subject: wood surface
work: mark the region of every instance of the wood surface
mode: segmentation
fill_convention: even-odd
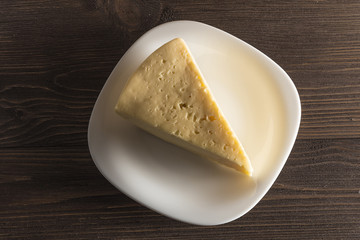
[[[1,0],[0,5],[0,239],[223,239],[360,239],[360,1],[244,1],[226,0],[221,2],[209,0],[202,1],[76,0]],[[258,205],[243,217],[225,225],[204,227],[185,224],[160,215],[138,204],[117,190],[101,176],[92,161],[87,145],[87,125],[93,106],[102,87],[115,65],[125,52],[143,33],[164,22],[181,19],[200,21],[229,32],[256,47],[277,62],[290,75],[298,89],[302,104],[302,120],[298,137],[292,152],[283,170],[274,185]]]

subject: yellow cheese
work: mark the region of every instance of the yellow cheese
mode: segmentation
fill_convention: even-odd
[[[177,38],[165,44],[150,55],[141,65],[130,78],[121,93],[115,109],[118,114],[131,121],[141,128],[166,141],[170,142],[221,164],[242,172],[248,175],[252,174],[252,168],[249,160],[240,142],[224,117],[216,103],[203,77],[195,63],[183,39]]]

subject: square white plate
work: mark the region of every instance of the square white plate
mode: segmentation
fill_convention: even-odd
[[[88,142],[91,155],[100,172],[116,187],[128,196],[151,209],[174,219],[198,225],[213,225],[226,223],[240,217],[254,207],[271,187],[284,165],[294,144],[300,123],[301,107],[298,93],[291,79],[276,63],[259,51],[237,38],[223,31],[202,23],[190,21],[175,21],[155,27],[138,39],[124,55],[111,73],[96,102],[90,119],[88,131]],[[224,114],[247,151],[254,168],[254,174],[251,178],[218,165],[163,141],[137,128],[116,114],[114,108],[122,87],[141,62],[160,46],[176,37],[183,38],[188,45],[209,86]]]

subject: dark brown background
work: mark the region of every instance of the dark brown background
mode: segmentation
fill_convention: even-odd
[[[153,1],[123,0],[119,1],[69,0],[1,0],[0,5],[0,239],[264,239],[360,239],[360,5],[360,1],[244,1],[226,0],[219,4],[215,1]],[[149,29],[164,22],[182,19],[201,21],[224,30],[242,39],[267,54],[284,68],[297,86],[302,102],[302,121],[297,141],[285,167],[272,188],[258,205],[243,217],[228,224],[212,227],[199,227],[171,220],[144,207],[123,195],[105,180],[94,166],[87,147],[87,127],[92,108],[103,85],[117,62],[136,39]]]

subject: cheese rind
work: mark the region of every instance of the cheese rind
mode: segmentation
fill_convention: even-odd
[[[251,176],[252,170],[250,162],[241,144],[217,105],[199,69],[196,65],[184,41],[179,37],[165,44],[154,52],[146,59],[129,79],[121,93],[115,108],[116,112],[125,118],[131,120],[134,124],[158,137],[224,165]]]

